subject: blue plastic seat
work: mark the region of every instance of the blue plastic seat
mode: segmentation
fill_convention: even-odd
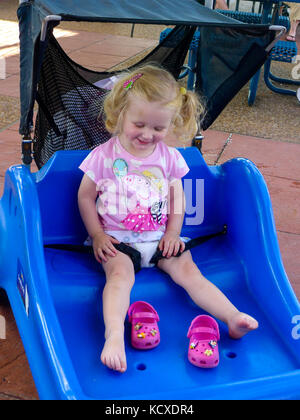
[[[160,316],[161,344],[151,351],[138,351],[130,346],[130,325],[126,323],[126,347],[128,370],[123,374],[111,371],[100,363],[101,350],[104,343],[104,330],[101,295],[105,282],[104,272],[92,255],[46,248],[44,244],[59,243],[81,244],[87,235],[78,211],[77,193],[82,174],[78,166],[89,152],[79,151],[57,152],[38,173],[32,175],[26,167],[19,165],[7,169],[3,196],[0,201],[0,286],[6,290],[20,333],[36,385],[41,399],[165,400],[234,399],[300,399],[300,341],[297,337],[297,325],[293,325],[293,316],[300,313],[300,307],[285,273],[280,256],[269,195],[261,174],[249,160],[237,158],[218,166],[208,167],[196,148],[187,148],[181,151],[191,170],[184,180],[188,206],[182,235],[193,237],[219,231],[227,224],[228,233],[207,242],[192,251],[195,262],[205,276],[222,290],[241,310],[251,314],[260,322],[260,328],[239,340],[230,340],[226,325],[220,322],[220,366],[210,371],[193,366],[187,359],[188,343],[187,332],[193,318],[202,312],[182,289],[171,281],[167,275],[155,268],[143,269],[137,276],[130,301],[146,300],[156,308]]]

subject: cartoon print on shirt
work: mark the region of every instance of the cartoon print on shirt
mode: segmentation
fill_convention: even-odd
[[[136,232],[150,231],[157,230],[167,222],[166,208],[167,204],[166,195],[167,197],[167,183],[163,178],[163,173],[158,167],[153,167],[148,170],[144,170],[143,172],[132,171],[122,178],[123,190],[126,191],[126,196],[128,197],[127,206],[129,213],[125,219],[122,222],[126,229]]]
[[[128,171],[128,166],[127,162],[123,159],[119,158],[120,159],[116,159],[113,164],[113,171],[116,177],[118,178],[122,178],[127,175]]]

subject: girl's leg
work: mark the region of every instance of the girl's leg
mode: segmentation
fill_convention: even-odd
[[[297,28],[299,24],[299,20],[297,21],[291,21],[290,24],[290,29],[288,34],[287,37],[293,38],[294,42],[295,41],[297,30]]]
[[[124,324],[130,301],[130,293],[134,283],[134,268],[132,262],[128,256],[120,252],[114,257],[109,258],[107,262],[102,264],[106,275],[106,284],[103,291],[103,313],[105,328],[105,342],[101,357],[101,361],[110,368],[121,372],[125,372],[127,368],[125,351],[124,336]]]
[[[228,10],[229,9],[227,4],[225,0],[216,0],[215,6],[215,10],[216,9]]]
[[[190,252],[188,251],[178,258],[163,259],[159,262],[158,267],[170,275],[175,282],[184,288],[196,304],[204,310],[228,325],[229,333],[232,338],[240,338],[248,332],[257,328],[258,324],[256,320],[248,315],[240,312],[227,298],[221,291],[203,276],[193,261]]]

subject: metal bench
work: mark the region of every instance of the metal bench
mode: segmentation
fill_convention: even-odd
[[[277,93],[285,94],[294,96],[298,93],[294,90],[280,87],[273,85],[272,80],[280,84],[286,84],[300,86],[300,80],[287,79],[278,77],[274,75],[271,71],[271,67],[272,61],[276,61],[288,63],[292,63],[297,55],[297,47],[296,42],[286,41],[278,41],[275,46],[272,50],[270,56],[266,62],[264,68],[264,79],[266,84],[268,88]]]

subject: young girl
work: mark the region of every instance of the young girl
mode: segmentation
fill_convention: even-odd
[[[248,332],[258,327],[258,322],[249,316],[238,311],[222,293],[212,283],[205,279],[193,261],[190,252],[185,252],[178,258],[173,257],[180,251],[184,251],[185,245],[180,236],[184,215],[184,196],[181,178],[188,173],[189,169],[181,155],[175,148],[168,147],[164,142],[168,134],[175,135],[183,141],[193,138],[197,131],[197,122],[202,109],[201,104],[196,94],[187,91],[179,85],[170,73],[163,69],[152,65],[147,65],[120,78],[107,96],[104,105],[106,120],[106,128],[114,135],[108,142],[95,148],[82,163],[80,167],[84,173],[78,194],[80,213],[92,242],[95,258],[102,265],[106,275],[106,283],[103,293],[103,314],[105,326],[105,343],[101,357],[102,362],[110,368],[122,372],[126,370],[126,361],[124,341],[124,323],[130,301],[130,293],[134,283],[134,268],[131,259],[125,254],[117,251],[114,245],[120,242],[126,243],[140,251],[142,255],[142,266],[147,267],[158,246],[166,258],[159,260],[158,267],[170,275],[173,280],[184,288],[197,305],[228,325],[230,335],[234,338],[240,338]]]

